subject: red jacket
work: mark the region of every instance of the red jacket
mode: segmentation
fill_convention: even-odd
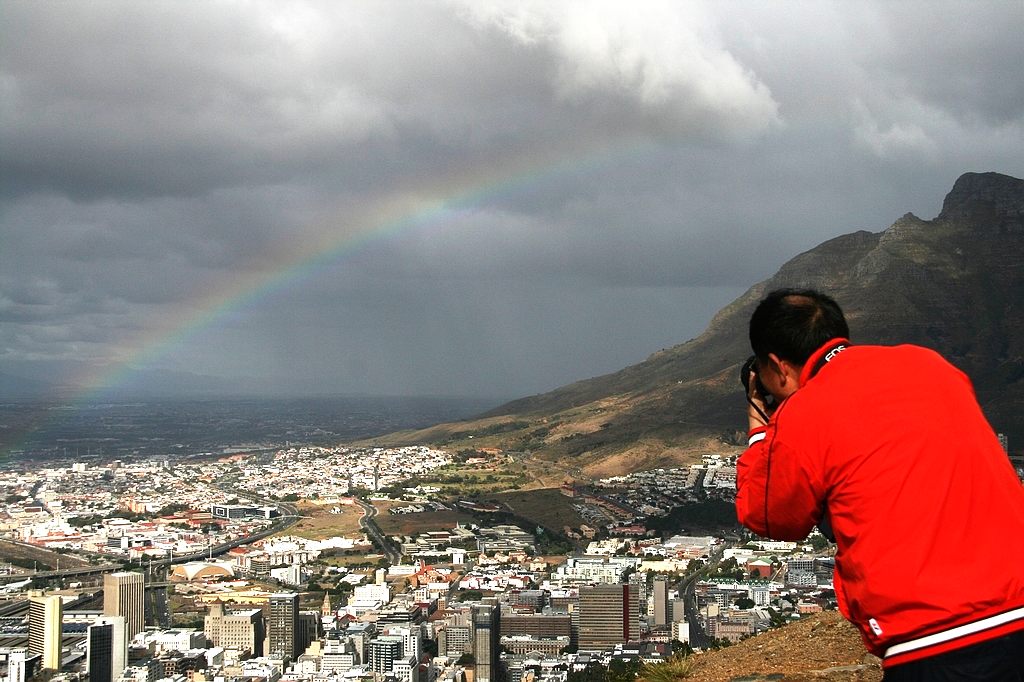
[[[823,346],[805,363],[798,390],[779,405],[766,428],[755,429],[737,468],[737,514],[741,523],[760,535],[791,542],[802,540],[827,512],[837,543],[835,589],[841,612],[859,628],[868,648],[891,665],[922,658],[1024,628],[1024,489],[980,408],[968,378],[934,352],[917,346],[856,346],[840,339]]]

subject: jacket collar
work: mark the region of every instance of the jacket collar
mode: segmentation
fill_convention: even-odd
[[[842,338],[836,338],[827,342],[811,355],[803,366],[800,377],[800,386],[804,385],[811,379],[827,364],[852,345],[848,339]]]

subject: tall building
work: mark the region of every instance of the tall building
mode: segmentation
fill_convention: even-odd
[[[301,652],[297,651],[298,639],[299,611],[299,593],[275,593],[270,596],[268,627],[269,650],[267,654],[272,657],[295,661]]]
[[[501,636],[507,636],[526,635],[539,638],[572,637],[571,616],[567,613],[532,613],[528,614],[510,613],[501,613]]]
[[[321,672],[327,674],[345,672],[361,662],[357,653],[354,643],[348,638],[340,638],[329,636],[324,640],[324,647],[321,659]]]
[[[473,604],[471,613],[473,653],[475,661],[475,682],[492,682],[503,679],[501,672],[500,651],[500,607],[495,604]]]
[[[320,638],[321,634],[321,617],[317,612],[311,611],[300,611],[297,623],[296,638],[296,658],[306,651],[310,644]]]
[[[375,638],[369,642],[369,666],[372,671],[381,675],[387,675],[393,672],[395,662],[404,658],[404,646],[402,637],[385,635]]]
[[[59,670],[61,665],[62,626],[63,614],[62,598],[58,595],[30,597],[29,614],[29,650],[30,654],[42,656],[42,669]]]
[[[602,650],[615,644],[640,640],[640,621],[639,590],[636,584],[582,586],[580,589],[579,615],[579,649],[584,650]]]
[[[464,654],[472,652],[472,627],[467,623],[457,623],[447,622],[438,628],[438,647],[439,655],[451,657],[456,660]]]
[[[26,682],[30,675],[27,669],[28,650],[24,648],[16,648],[9,651],[7,656],[8,664],[8,673],[7,678],[8,682]]]
[[[104,575],[104,591],[103,612],[104,616],[119,616],[125,618],[125,631],[127,639],[131,641],[134,636],[145,629],[144,588],[144,574],[133,572],[115,572]]]
[[[87,632],[87,666],[90,682],[116,682],[127,665],[127,648],[126,623],[124,618],[120,616],[98,618],[95,623],[89,626]]]
[[[262,656],[266,631],[263,612],[259,608],[236,611],[226,611],[223,605],[218,603],[211,606],[210,611],[204,619],[204,634],[213,645],[237,651],[246,656]]]
[[[669,586],[668,581],[664,578],[655,578],[653,585],[653,619],[652,624],[655,626],[665,626],[669,624],[671,616],[669,601]]]
[[[678,599],[671,601],[671,606],[672,622],[677,623],[686,619],[685,608],[685,600],[681,597]]]
[[[392,675],[398,682],[419,682],[419,665],[415,657],[407,655],[393,662]]]

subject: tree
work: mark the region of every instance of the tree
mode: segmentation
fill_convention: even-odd
[[[670,648],[673,656],[681,656],[685,657],[695,653],[692,647],[688,642],[683,642],[677,639],[670,640]]]
[[[605,679],[608,682],[632,682],[637,676],[641,667],[641,663],[639,659],[628,659],[614,658],[609,664]]]
[[[190,509],[190,505],[183,503],[173,503],[163,507],[157,512],[157,516],[169,516],[182,511],[186,511]]]
[[[606,682],[607,669],[597,661],[592,661],[581,671],[573,671],[568,674],[567,682]]]
[[[734,602],[737,607],[741,609],[750,609],[755,607],[755,602],[751,599],[747,597],[740,597]]]
[[[822,535],[816,533],[810,537],[810,543],[812,547],[815,551],[821,551],[828,547],[829,543],[828,539]]]
[[[483,592],[479,590],[470,589],[460,590],[457,596],[459,601],[478,601],[483,599]]]

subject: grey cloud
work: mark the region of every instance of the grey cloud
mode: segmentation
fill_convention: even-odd
[[[797,11],[754,3],[646,3],[566,2],[393,2],[5,4],[0,45],[0,335],[4,372],[23,364],[39,377],[119,361],[223,305],[224,311],[152,360],[157,367],[226,377],[262,375],[272,385],[307,383],[359,391],[516,393],[613,369],[698,333],[717,306],[797,253],[851,229],[881,230],[907,210],[933,217],[956,177],[967,169],[1024,175],[1024,91],[1006,67],[1021,63],[1021,9],[1007,4],[815,3]]]

